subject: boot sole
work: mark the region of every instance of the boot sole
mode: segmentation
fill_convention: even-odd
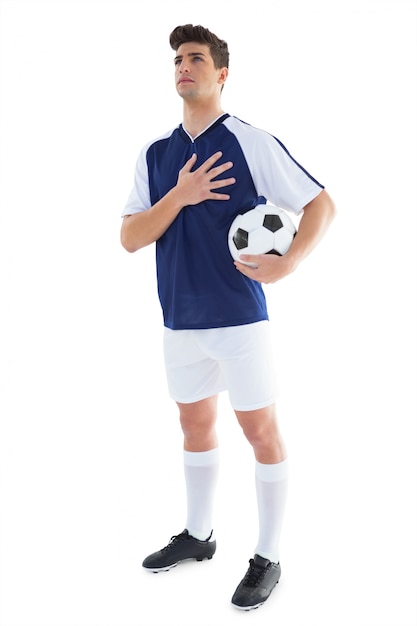
[[[154,573],[167,572],[176,567],[178,564],[187,560],[191,560],[195,559],[196,561],[201,562],[204,560],[211,560],[213,557],[213,555],[209,555],[211,556],[206,556],[192,557],[185,559],[180,560],[170,565],[158,568],[154,567],[153,568],[145,567],[143,568],[152,573]]]

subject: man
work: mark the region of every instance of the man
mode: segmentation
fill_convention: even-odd
[[[232,597],[232,602],[238,609],[255,609],[266,601],[280,578],[279,541],[287,490],[288,471],[285,447],[278,426],[275,408],[275,376],[270,347],[268,314],[262,284],[275,282],[290,274],[322,238],[335,213],[333,202],[323,187],[294,160],[278,140],[266,132],[252,127],[221,110],[221,93],[228,76],[229,55],[227,44],[203,26],[184,25],[176,27],[169,37],[174,53],[176,91],[183,100],[183,123],[144,146],[137,162],[134,186],[122,215],[121,244],[131,253],[156,241],[158,289],[164,320],[164,351],[169,392],[177,404],[184,437],[184,464],[187,498],[187,517],[184,531],[172,537],[169,545],[145,558],[143,566],[153,572],[166,571],[186,559],[211,559],[217,547],[212,528],[212,512],[219,460],[215,427],[217,394],[226,389],[238,421],[254,452],[259,534],[257,543],[247,571]],[[295,214],[302,214],[297,235],[287,255],[245,255],[240,260],[256,264],[252,267],[231,258],[227,243],[228,230],[235,216],[267,200]]]

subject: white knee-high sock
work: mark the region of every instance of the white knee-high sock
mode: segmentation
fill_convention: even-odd
[[[202,452],[194,452],[184,451],[184,465],[187,499],[187,517],[186,528],[191,536],[203,541],[208,538],[212,531],[212,516],[215,490],[217,483],[219,464],[219,450],[216,448],[211,450]]]
[[[259,524],[259,535],[258,542],[255,553],[276,563],[279,561],[279,542],[284,514],[288,488],[288,460],[286,459],[280,463],[274,464],[262,464],[256,461],[256,468],[255,473],[258,508]]]

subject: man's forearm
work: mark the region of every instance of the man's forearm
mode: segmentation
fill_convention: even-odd
[[[182,209],[182,205],[175,187],[159,201],[149,209],[141,212],[130,215],[124,216],[121,231],[121,242],[123,247],[129,252],[134,252],[154,242],[161,237]]]
[[[297,265],[313,250],[322,239],[335,216],[336,212],[335,204],[327,192],[324,189],[320,194],[304,207],[304,213],[300,221],[297,234],[287,254],[294,264]]]

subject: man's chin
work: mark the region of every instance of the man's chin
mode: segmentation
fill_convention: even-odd
[[[184,99],[189,100],[187,99],[193,100],[195,99],[197,95],[197,91],[195,89],[191,88],[188,86],[184,89],[180,84],[177,89],[177,94]]]

